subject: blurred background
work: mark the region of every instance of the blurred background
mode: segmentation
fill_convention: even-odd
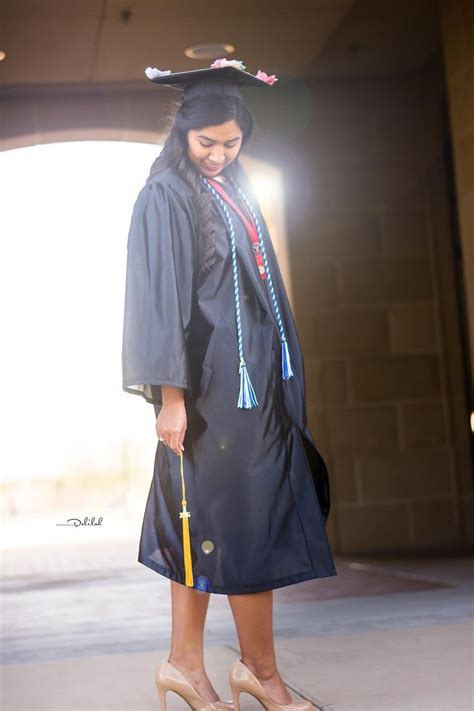
[[[164,141],[168,111],[176,97],[174,90],[156,87],[144,77],[146,66],[176,71],[206,67],[217,57],[242,60],[251,74],[260,69],[280,79],[268,93],[243,90],[258,126],[242,160],[256,186],[282,268],[304,352],[309,424],[331,474],[332,508],[327,531],[341,571],[339,578],[321,582],[333,597],[383,592],[385,582],[371,589],[361,561],[390,561],[463,557],[472,552],[474,540],[474,402],[472,380],[474,357],[474,63],[472,3],[464,0],[272,0],[231,2],[227,0],[3,0],[0,9],[0,187],[2,196],[0,281],[3,334],[0,362],[4,374],[0,410],[4,440],[0,451],[3,580],[54,580],[95,571],[98,580],[107,566],[137,568],[138,536],[153,468],[156,441],[154,407],[121,391],[121,344],[127,235],[134,202]],[[6,655],[10,662],[37,658],[16,640]],[[58,650],[59,629],[52,635],[47,635],[39,658]],[[100,525],[66,526],[68,519],[86,519]],[[96,647],[102,651],[118,651],[113,638]],[[42,708],[61,708],[50,699]],[[416,573],[408,564],[406,581]],[[65,637],[62,653],[72,648]]]

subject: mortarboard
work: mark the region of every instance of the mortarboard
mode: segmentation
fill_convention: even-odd
[[[229,60],[222,58],[217,60],[208,68],[178,72],[171,72],[171,70],[161,70],[149,66],[145,71],[146,76],[154,83],[177,89],[183,91],[183,102],[202,96],[212,95],[231,96],[242,98],[239,87],[267,87],[277,81],[275,75],[269,76],[260,70],[254,75],[245,70],[245,65],[239,60]]]

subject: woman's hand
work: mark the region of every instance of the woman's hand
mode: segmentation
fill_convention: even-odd
[[[155,427],[158,437],[164,438],[164,443],[178,455],[184,450],[183,442],[187,427],[187,416],[184,401],[183,388],[162,385],[162,400],[163,404],[160,412],[157,418]]]

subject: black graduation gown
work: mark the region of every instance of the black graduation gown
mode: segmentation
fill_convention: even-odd
[[[239,274],[243,347],[248,371],[259,405],[251,409],[237,408],[240,378],[230,240],[224,220],[216,238],[216,263],[202,283],[197,283],[198,256],[197,221],[194,193],[173,168],[167,168],[141,189],[133,210],[128,240],[122,358],[124,391],[140,395],[153,405],[157,416],[161,408],[161,384],[183,387],[188,421],[183,456],[194,582],[195,589],[224,594],[242,594],[269,590],[307,580],[337,574],[325,529],[330,507],[330,491],[327,467],[316,447],[307,424],[303,359],[292,314],[268,230],[259,207],[253,202],[262,227],[267,256],[287,338],[294,376],[286,381],[281,378],[281,341],[266,282],[261,279],[244,225],[232,208]],[[180,457],[161,442],[157,442],[153,476],[146,504],[139,546],[138,561],[160,574],[184,584]]]

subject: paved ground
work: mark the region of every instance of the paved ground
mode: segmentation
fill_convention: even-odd
[[[473,571],[471,559],[389,559],[336,558],[341,575],[274,591],[274,615],[277,658],[281,672],[294,697],[310,698],[323,711],[473,711],[472,692],[473,637],[472,633]],[[122,541],[94,539],[92,531],[82,544],[67,542],[9,549],[2,554],[3,578],[2,626],[3,630],[2,711],[103,711],[107,710],[158,711],[159,707],[153,680],[154,667],[169,651],[170,623],[169,581],[136,562],[137,540],[128,534]],[[227,597],[212,594],[206,628],[206,658],[208,674],[222,697],[230,699],[226,670],[240,652]],[[190,708],[174,694],[167,694],[168,710]],[[262,707],[250,697],[241,695],[241,708],[245,711]],[[338,577],[339,588],[329,588]]]

